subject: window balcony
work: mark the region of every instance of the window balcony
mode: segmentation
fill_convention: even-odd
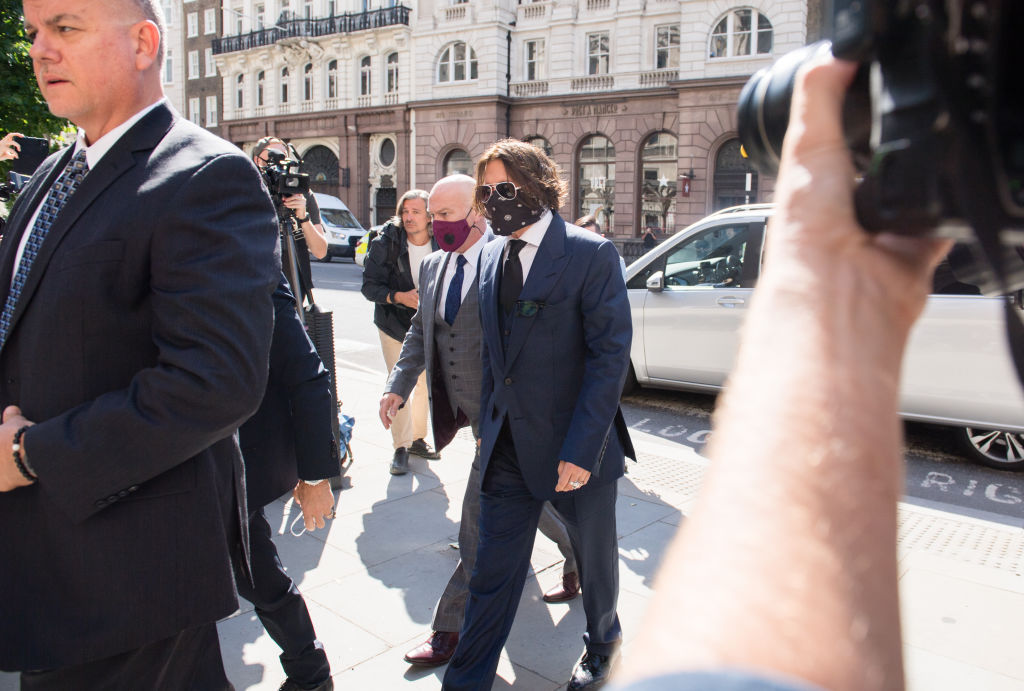
[[[399,102],[399,95],[396,91],[395,93],[389,93],[385,94],[384,99],[384,105],[397,105]]]
[[[371,95],[359,95],[357,101],[357,107],[367,107],[371,105]]]
[[[532,97],[546,95],[548,92],[549,85],[547,81],[526,81],[528,82],[512,83],[511,86],[512,95],[516,97]]]
[[[401,5],[393,7],[383,8],[356,13],[348,13],[320,19],[296,19],[285,21],[275,26],[244,34],[213,39],[213,53],[216,55],[269,46],[285,38],[296,37],[305,37],[312,38],[337,34],[351,33],[399,25],[409,25],[410,8]]]
[[[614,89],[614,77],[610,75],[593,75],[591,76],[576,78],[572,79],[570,89],[574,92],[581,92],[604,91]]]
[[[640,73],[639,78],[639,85],[642,87],[653,87],[666,85],[673,79],[677,78],[679,71],[675,68],[669,68]]]
[[[525,22],[536,23],[545,21],[550,19],[553,5],[553,0],[538,0],[538,1],[517,5],[517,26]]]

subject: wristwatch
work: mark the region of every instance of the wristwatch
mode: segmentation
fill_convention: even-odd
[[[321,484],[325,482],[327,480],[325,479],[317,479],[319,480],[314,480],[310,481],[306,480],[303,480],[304,483],[310,486],[316,486]]]
[[[299,219],[297,218],[296,220],[299,225],[301,225],[309,221],[310,221],[310,217],[308,214],[303,218]]]

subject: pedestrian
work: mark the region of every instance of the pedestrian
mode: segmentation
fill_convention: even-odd
[[[236,147],[177,115],[162,93],[163,13],[156,0],[23,0],[23,15],[36,79],[52,113],[79,126],[77,141],[42,164],[12,208],[7,240],[0,245],[0,405],[4,410],[0,434],[0,670],[21,670],[22,689],[228,689],[215,623],[238,608],[229,552],[245,548],[243,467],[234,431],[257,409],[266,380],[273,316],[271,296],[282,270],[274,258],[278,228],[272,205],[251,162]]]
[[[645,230],[642,236],[642,241],[645,251],[654,248],[657,244],[657,235],[654,229],[649,225]]]
[[[420,262],[439,247],[432,236],[427,206],[428,194],[422,190],[415,189],[407,192],[399,200],[396,216],[385,224],[378,235],[371,242],[365,259],[361,293],[375,304],[374,323],[378,329],[387,372],[391,371],[399,358],[403,341],[418,306],[418,288]],[[392,475],[403,475],[409,471],[409,453],[430,460],[437,460],[441,456],[426,443],[428,405],[425,375],[421,374],[407,404],[397,412],[390,425],[394,450],[390,470]]]
[[[423,372],[427,372],[427,384],[432,404],[431,417],[435,446],[440,451],[452,440],[459,428],[469,425],[477,439],[482,374],[480,322],[478,296],[478,271],[482,249],[496,237],[488,230],[483,216],[473,208],[474,178],[459,174],[443,178],[434,185],[428,198],[435,236],[442,251],[429,255],[420,268],[421,302],[403,343],[400,359],[392,370],[380,406],[381,421],[387,427]],[[479,455],[474,456],[463,499],[458,544],[461,559],[436,605],[429,639],[405,655],[405,661],[418,666],[436,666],[449,662],[463,625],[469,580],[475,565],[478,540],[480,485]],[[555,543],[564,558],[562,581],[542,596],[549,603],[570,601],[579,594],[579,579],[567,529],[547,503],[540,519],[540,531]]]
[[[251,558],[251,579],[246,574],[243,560],[236,555],[234,564],[239,594],[254,605],[256,613],[268,634],[282,650],[280,661],[287,676],[279,691],[332,691],[330,667],[323,645],[318,639],[305,602],[281,561],[263,507],[290,491],[301,510],[307,531],[325,527],[325,521],[334,517],[334,499],[328,479],[339,474],[340,458],[332,430],[333,398],[330,376],[299,319],[295,303],[283,275],[274,294],[275,320],[269,360],[269,376],[262,402],[255,415],[239,428],[239,438],[245,464]]]
[[[586,615],[585,650],[570,679],[568,689],[597,688],[607,680],[621,644],[621,629],[617,615],[618,553],[615,514],[618,478],[624,474],[624,455],[636,456],[618,405],[629,362],[631,320],[627,295],[613,244],[593,233],[565,223],[557,213],[567,191],[556,164],[537,146],[509,138],[492,145],[477,162],[477,206],[502,238],[482,250],[479,297],[482,338],[483,384],[480,417],[481,450],[480,540],[463,630],[442,684],[446,690],[491,689],[501,649],[511,628],[527,574],[538,522],[545,501],[550,501],[566,523],[580,570],[582,599]]]
[[[593,214],[589,214],[576,220],[576,225],[583,229],[591,231],[602,237],[604,237],[601,232],[599,224]],[[618,260],[624,281],[626,277],[626,265],[623,257],[620,255]]]

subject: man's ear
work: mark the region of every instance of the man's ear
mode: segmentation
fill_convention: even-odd
[[[131,27],[131,33],[132,39],[135,43],[136,59],[136,68],[140,71],[146,71],[157,62],[160,43],[160,33],[156,24],[149,20],[141,20]]]

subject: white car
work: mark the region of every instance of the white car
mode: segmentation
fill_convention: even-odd
[[[314,196],[320,211],[323,229],[328,243],[328,251],[326,255],[321,261],[330,262],[333,257],[353,257],[356,246],[366,231],[355,218],[345,203],[336,197],[327,194],[315,192]]]
[[[764,231],[774,206],[763,204],[725,209],[703,219],[672,236],[627,267],[627,284],[634,328],[629,385],[715,392],[723,387],[735,359],[740,328],[761,267]],[[925,311],[912,332],[903,363],[900,410],[904,419],[960,427],[964,446],[974,459],[991,467],[1024,469],[1024,398],[1009,351],[1003,315],[1004,298],[982,297],[975,287],[956,280],[946,266],[937,270],[935,292],[930,296]]]

